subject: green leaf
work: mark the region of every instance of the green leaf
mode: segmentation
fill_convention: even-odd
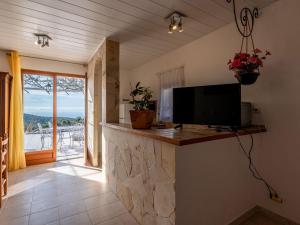
[[[138,88],[140,84],[140,83],[139,81],[136,85],[136,88]]]

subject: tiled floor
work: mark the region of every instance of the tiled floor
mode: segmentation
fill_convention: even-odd
[[[260,212],[257,212],[252,216],[245,222],[240,225],[283,225],[287,223],[282,223],[276,222],[276,221]]]
[[[104,181],[103,175],[100,171],[82,166],[82,159],[70,160],[36,166],[32,166],[20,171],[13,172],[9,174],[10,181],[9,190],[9,195],[0,214],[0,225],[137,225],[134,219],[127,211],[114,194],[109,189]]]

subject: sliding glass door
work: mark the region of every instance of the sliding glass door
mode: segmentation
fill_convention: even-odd
[[[23,94],[24,116],[24,146],[26,155],[30,162],[31,160],[40,161],[52,161],[55,155],[54,136],[54,105],[55,101],[54,96],[54,85],[55,81],[53,76],[42,75],[34,74],[29,74],[23,73]]]
[[[24,144],[26,159],[28,165],[55,161],[56,159],[60,160],[67,159],[74,157],[83,157],[84,152],[85,110],[85,76],[64,76],[60,74],[49,72],[26,70],[22,70],[23,80],[23,95],[24,117]]]
[[[85,80],[81,78],[71,77],[57,77],[57,145],[57,160],[61,160],[74,158],[83,157],[84,151],[84,134],[85,102]]]

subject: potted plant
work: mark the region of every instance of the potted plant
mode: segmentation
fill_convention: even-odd
[[[261,56],[262,52],[261,50],[256,48],[257,49],[254,49],[252,54],[239,52],[241,53],[236,53],[234,58],[233,60],[229,60],[228,65],[229,65],[229,69],[235,72],[235,76],[241,84],[247,85],[252,84],[255,82],[260,74],[259,69],[261,67],[263,67],[263,60],[265,60],[267,55],[271,55],[272,54],[268,51],[267,50],[263,56]]]
[[[130,114],[131,118],[132,126],[135,129],[149,129],[151,126],[155,117],[155,111],[151,110],[149,110],[150,104],[151,104],[152,92],[149,87],[143,87],[140,82],[138,82],[135,87],[135,88],[131,90],[130,96],[132,97],[132,100],[129,102],[134,105],[134,110],[130,110]]]

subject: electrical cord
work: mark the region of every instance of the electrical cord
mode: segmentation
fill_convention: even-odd
[[[252,155],[254,144],[254,139],[252,134],[247,132],[251,138],[251,145],[249,151],[247,151],[242,142],[239,136],[239,133],[232,129],[231,131],[233,132],[243,152],[249,161],[249,163],[248,167],[253,177],[258,180],[264,183],[269,193],[270,198],[273,199],[274,197],[277,198],[279,197],[276,190],[262,177],[258,170],[253,162]]]

